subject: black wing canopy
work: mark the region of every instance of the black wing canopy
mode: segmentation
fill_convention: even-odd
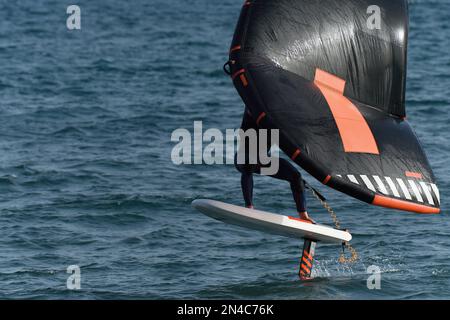
[[[386,207],[423,213],[438,213],[440,204],[439,193],[432,171],[421,145],[405,118],[405,93],[408,10],[406,0],[251,0],[244,4],[230,51],[232,78],[239,93],[262,127],[280,130],[280,148],[298,164],[324,184],[369,203]]]

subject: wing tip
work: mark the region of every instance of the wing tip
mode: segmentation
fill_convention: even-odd
[[[440,208],[423,205],[414,203],[407,201],[396,199],[391,198],[384,196],[379,195],[375,195],[372,204],[375,205],[388,208],[395,209],[423,214],[440,214]]]

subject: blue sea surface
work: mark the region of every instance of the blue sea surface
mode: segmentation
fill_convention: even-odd
[[[82,29],[69,31],[66,27],[66,8],[70,4],[55,0],[2,2],[0,18],[0,299],[7,299],[293,299],[450,299],[450,221],[448,214],[450,183],[448,178],[450,149],[450,1],[410,1],[410,37],[408,57],[407,106],[408,119],[422,142],[438,180],[443,208],[441,215],[417,215],[370,206],[322,186],[306,174],[307,179],[324,193],[336,211],[344,227],[351,230],[360,259],[353,265],[338,264],[340,246],[318,244],[313,280],[302,284],[297,277],[301,241],[246,230],[217,222],[193,210],[189,204],[196,198],[210,198],[241,205],[240,176],[231,165],[174,165],[171,161],[171,132],[179,127],[192,130],[194,121],[203,121],[204,128],[237,128],[240,124],[244,104],[222,70],[243,0],[192,0],[76,1],[81,9]],[[286,214],[296,214],[288,184],[265,177],[255,177],[255,202],[259,209]],[[69,264],[81,267],[81,290],[69,290],[66,285]],[[367,290],[367,270],[372,264],[381,268],[381,290]],[[308,195],[310,212],[318,222],[331,225],[332,221],[320,204]]]

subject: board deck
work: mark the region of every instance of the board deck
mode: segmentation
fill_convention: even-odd
[[[292,238],[301,239],[308,239],[318,242],[335,243],[350,242],[352,237],[350,233],[345,231],[339,230],[326,226],[304,222],[297,218],[287,216],[238,206],[213,200],[200,199],[192,202],[193,207],[202,213],[210,217],[223,222],[247,228]]]

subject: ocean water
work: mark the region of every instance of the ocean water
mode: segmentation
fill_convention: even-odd
[[[313,282],[301,283],[296,279],[301,242],[226,225],[207,218],[189,207],[195,198],[211,198],[238,204],[242,203],[238,175],[233,166],[176,166],[170,160],[172,130],[179,128],[192,129],[194,120],[202,120],[205,127],[223,129],[239,127],[243,104],[222,69],[241,6],[242,0],[191,0],[77,1],[82,13],[82,30],[69,32],[66,27],[66,4],[56,0],[1,2],[0,18],[0,299],[219,299],[450,299],[450,224],[448,214],[450,135],[450,1],[411,1],[407,106],[408,118],[421,140],[438,179],[443,207],[442,215],[424,216],[372,207],[328,189],[310,179],[329,199],[345,227],[351,230],[360,259],[352,266],[337,263],[340,247],[331,245],[318,245]],[[255,200],[258,208],[285,214],[296,213],[287,184],[258,176],[255,180]],[[81,290],[69,290],[66,285],[68,265],[79,265],[81,272]],[[367,267],[373,265],[381,268],[381,290],[367,290]],[[313,198],[309,197],[310,212],[319,223],[331,224],[331,219]]]

